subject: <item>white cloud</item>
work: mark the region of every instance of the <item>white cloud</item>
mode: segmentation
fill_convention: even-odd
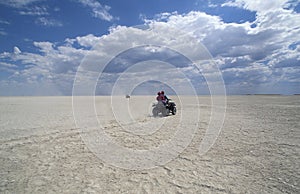
[[[0,4],[16,8],[21,8],[28,5],[33,4],[31,3],[42,1],[40,0],[0,0]]]
[[[8,21],[4,20],[0,20],[0,24],[4,24],[9,25],[11,23]]]
[[[11,68],[15,68],[18,66],[13,64],[2,62],[0,62],[0,66],[3,67]]]
[[[299,75],[299,71],[294,71],[297,75],[287,77],[289,75],[284,71],[290,67],[299,68],[300,64],[299,52],[300,26],[300,15],[295,13],[291,10],[282,9],[288,5],[283,2],[272,4],[266,3],[260,8],[256,20],[253,22],[257,27],[251,27],[252,23],[247,22],[241,24],[231,23],[225,23],[218,17],[199,12],[193,12],[183,15],[163,13],[160,19],[158,14],[153,22],[165,23],[173,27],[179,28],[186,32],[199,38],[205,45],[216,59],[220,61],[219,65],[223,70],[228,86],[239,86],[245,89],[245,83],[252,87],[253,91],[255,86],[272,87],[272,84],[286,82],[298,80],[300,83],[300,79],[294,79]],[[255,8],[255,3],[244,5],[241,0],[235,3],[240,3],[240,7],[246,6],[249,9],[258,11],[258,8]],[[288,49],[292,44],[296,45],[294,50]],[[274,69],[274,68],[283,68],[282,72]],[[273,83],[268,85],[265,83]]]
[[[35,19],[35,24],[44,26],[53,27],[59,27],[63,26],[62,22],[55,19],[52,19],[48,17],[44,17],[50,15],[49,11],[48,10],[48,6],[40,5],[36,4],[45,0],[0,0],[0,4],[14,8],[15,8],[20,15],[31,16],[37,16],[39,17]],[[0,21],[0,23],[6,24],[10,24],[9,22],[5,21]],[[0,34],[5,35],[6,35],[6,32],[0,30]],[[54,7],[54,11],[58,11],[58,9]]]
[[[19,48],[15,46],[14,49],[14,54],[20,54],[21,52]]]
[[[22,80],[22,82],[31,81],[36,81],[38,84],[38,81],[43,80],[45,81],[48,80],[52,81],[54,79],[60,80],[60,77],[68,77],[69,72],[74,72],[83,57],[88,51],[80,49],[76,49],[72,47],[63,45],[56,47],[53,43],[47,42],[34,42],[34,46],[40,50],[41,54],[35,53],[22,52],[16,47],[14,47],[14,53],[9,53],[5,52],[0,54],[0,59],[4,60],[4,59],[8,60],[12,64],[18,61],[21,62],[23,67],[18,74],[12,78]],[[63,76],[59,76],[63,74]]]
[[[16,70],[15,70],[17,67],[17,65],[9,63],[4,62],[0,62],[0,69],[2,72],[15,73]]]
[[[216,58],[219,55],[224,57],[225,56],[237,57],[242,56],[251,56],[253,60],[260,60],[266,58],[268,59],[270,55],[277,53],[277,54],[284,53],[282,49],[287,50],[289,45],[299,41],[300,16],[288,10],[281,10],[273,13],[269,13],[264,15],[260,15],[254,23],[257,23],[257,27],[253,28],[250,27],[251,23],[236,24],[234,23],[223,23],[220,18],[214,16],[210,16],[203,13],[192,12],[184,16],[170,16],[167,23],[172,25],[196,36],[199,37]]]
[[[20,10],[19,13],[20,15],[24,15],[39,16],[49,15],[47,8],[43,6],[35,6],[31,7],[26,7],[22,9],[24,10]]]
[[[110,7],[106,5],[104,5],[104,6],[97,1],[95,0],[79,0],[79,4],[80,3],[85,6],[92,9],[93,15],[94,17],[107,21],[111,21],[115,18],[110,14],[109,13]]]
[[[3,29],[0,29],[0,35],[5,36],[7,35],[7,31],[6,33]]]
[[[182,88],[180,92],[184,89],[186,89],[184,80],[173,80],[177,77],[170,70],[163,68],[155,69],[157,62],[153,61],[154,59],[158,61],[164,61],[172,64],[175,70],[190,66],[191,62],[186,59],[186,57],[191,57],[198,60],[208,60],[209,56],[204,55],[205,51],[202,47],[198,47],[197,41],[185,33],[183,33],[171,27],[167,23],[155,22],[150,25],[152,30],[143,30],[136,28],[131,28],[118,26],[114,29],[112,29],[109,35],[103,37],[95,48],[98,54],[102,53],[102,57],[87,57],[80,70],[81,73],[80,80],[84,80],[86,73],[84,72],[101,72],[107,62],[113,59],[112,63],[108,64],[105,68],[104,72],[114,75],[122,72],[133,65],[137,63],[151,59],[143,69],[135,69],[135,71],[140,71],[135,74],[128,74],[129,78],[134,78],[134,81],[157,79],[161,81],[176,81],[171,84],[177,84],[178,88]],[[161,45],[162,47],[137,47],[141,45]],[[215,75],[210,75],[209,79],[216,81]],[[185,53],[185,57],[180,58],[178,53]],[[209,76],[208,70],[203,69],[203,73]],[[150,71],[146,68],[153,68],[158,72]],[[110,82],[114,82],[116,80],[110,76]],[[175,51],[170,52],[170,50],[165,48],[171,48]],[[94,80],[89,78],[89,82],[96,81]],[[129,84],[125,85],[122,89],[125,89]],[[84,86],[81,90],[86,90]],[[92,85],[86,83],[83,85]],[[181,37],[178,39],[173,37]],[[119,57],[115,58],[114,59],[115,55]],[[210,70],[214,67],[210,67]],[[144,74],[143,71],[147,71]]]
[[[252,11],[263,12],[268,12],[276,10],[281,9],[290,1],[288,0],[278,0],[274,1],[256,0],[236,0],[232,1],[229,1],[221,5],[224,6],[229,6],[238,7]]]
[[[44,26],[53,27],[61,27],[63,26],[62,22],[59,21],[54,19],[50,19],[45,17],[39,17],[41,18],[37,18],[35,21],[36,24]]]
[[[90,47],[94,46],[95,43],[100,42],[98,41],[102,38],[98,37],[97,37],[91,34],[81,37],[76,37],[76,42],[77,40],[78,44],[84,47]]]
[[[0,28],[0,34],[1,36],[5,36],[8,35],[6,31],[2,28]],[[9,25],[10,25],[10,22],[5,20],[0,20],[0,24]]]
[[[91,34],[84,36],[66,39],[64,43],[57,44],[49,42],[34,42],[34,46],[38,49],[39,53],[18,52],[15,48],[13,53],[1,53],[0,58],[3,62],[1,67],[8,69],[11,74],[10,82],[5,82],[6,86],[10,83],[14,84],[22,82],[23,86],[27,84],[38,85],[39,81],[45,85],[57,86],[54,88],[61,94],[70,94],[76,70],[84,56],[89,55],[86,68],[87,72],[86,77],[81,77],[83,82],[85,78],[92,77],[104,64],[101,63],[113,58],[112,53],[120,53],[127,49],[146,42],[150,42],[155,45],[161,45],[174,48],[178,51],[188,52],[191,57],[204,57],[193,47],[199,43],[191,41],[190,36],[195,37],[207,47],[222,71],[229,92],[246,93],[266,91],[272,92],[271,87],[277,87],[277,92],[288,88],[278,88],[281,83],[286,87],[287,83],[295,83],[290,92],[300,89],[295,86],[300,82],[299,78],[300,70],[299,46],[300,34],[300,16],[291,10],[281,9],[287,3],[280,3],[273,5],[265,3],[258,13],[256,20],[252,23],[247,22],[240,24],[223,22],[221,18],[201,12],[192,12],[181,15],[177,13],[164,13],[155,16],[153,20],[148,19],[146,23],[156,29],[159,34],[163,34],[163,36],[132,27],[118,26],[111,28],[109,34],[99,37]],[[199,78],[198,72],[191,67],[177,67],[189,75],[189,79],[204,82],[203,76]],[[121,66],[111,67],[105,78],[105,88],[109,90],[116,72]],[[236,1],[231,4],[246,9],[257,10],[254,3],[243,1]],[[18,61],[25,67],[17,71],[6,64],[13,64]],[[87,6],[92,7],[100,6],[97,1],[80,1]],[[211,68],[209,64],[204,64],[201,71],[209,72]],[[120,58],[119,63],[126,66],[127,60]],[[172,74],[166,74],[165,79],[172,78]],[[150,76],[150,74],[139,74],[135,76]],[[132,55],[130,60],[134,61],[136,55]],[[95,50],[89,50],[94,46],[96,42]],[[108,11],[107,7],[100,8]],[[169,57],[176,62],[176,58]],[[180,80],[176,78],[178,85]],[[13,74],[14,70],[19,73]],[[177,33],[179,28],[181,32]],[[251,26],[256,23],[255,27]],[[146,52],[142,50],[138,52]]]

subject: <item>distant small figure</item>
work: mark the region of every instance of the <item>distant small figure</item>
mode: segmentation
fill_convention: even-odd
[[[126,98],[130,98],[130,94],[129,96],[127,93]]]

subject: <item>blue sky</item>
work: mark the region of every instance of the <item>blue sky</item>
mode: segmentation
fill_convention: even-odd
[[[135,33],[128,33],[131,26],[150,24],[179,29],[194,37],[207,48],[213,60],[219,67],[228,94],[269,93],[276,93],[287,94],[300,93],[300,13],[300,2],[293,0],[279,0],[273,1],[255,0],[213,0],[209,1],[199,0],[183,1],[161,0],[151,1],[129,0],[124,1],[108,0],[48,0],[0,0],[0,95],[71,95],[75,76],[78,68],[85,56],[89,55],[94,44],[101,44],[104,48],[97,50],[104,55],[109,55],[108,48],[121,47],[125,45],[133,47],[138,41]],[[202,75],[189,68],[175,67],[187,73],[199,94],[208,94],[207,85]],[[105,84],[112,86],[118,71],[118,64],[115,63],[116,71],[112,71],[105,76]],[[105,42],[105,38],[113,40],[122,40],[123,45]],[[107,94],[104,87],[99,86],[96,94]],[[146,84],[140,84],[148,87],[149,83],[156,83],[162,80],[153,80]],[[165,42],[163,46],[170,47],[173,43]],[[176,35],[172,35],[176,41],[180,41]],[[175,76],[169,73],[170,80]],[[178,88],[182,87],[178,81]],[[172,31],[166,35],[171,36]],[[116,31],[122,31],[122,35]]]

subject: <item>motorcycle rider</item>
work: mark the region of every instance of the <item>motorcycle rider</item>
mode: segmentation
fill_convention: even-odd
[[[158,102],[160,101],[163,101],[163,99],[161,95],[161,92],[159,92],[157,93],[158,97],[157,95],[156,99]]]
[[[169,99],[164,93],[164,91],[161,91],[160,94],[163,104],[166,105],[168,103]]]
[[[158,102],[159,103],[154,103],[153,106],[152,112],[154,117],[158,116],[161,112],[162,116],[168,116],[170,112],[174,115],[176,114],[176,104],[173,102],[169,100],[172,100],[168,98],[164,93],[164,91],[160,91],[162,92],[158,92],[157,95],[156,99]]]

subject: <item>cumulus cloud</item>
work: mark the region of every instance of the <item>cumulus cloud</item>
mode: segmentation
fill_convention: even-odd
[[[201,12],[191,12],[186,14],[170,13],[157,14],[154,19],[147,19],[144,30],[123,26],[118,26],[111,28],[109,34],[99,37],[91,34],[67,39],[63,43],[41,42],[34,42],[34,46],[38,49],[40,53],[28,53],[14,48],[14,53],[0,53],[1,68],[10,69],[10,82],[0,82],[4,85],[22,83],[22,87],[27,83],[32,86],[40,82],[46,85],[56,86],[55,90],[59,91],[59,94],[71,94],[72,86],[76,71],[84,56],[89,56],[85,62],[89,65],[77,70],[87,72],[81,77],[77,81],[89,84],[93,81],[93,77],[98,75],[105,62],[109,61],[115,57],[112,53],[120,53],[129,48],[134,48],[142,43],[149,43],[163,46],[187,53],[187,57],[198,58],[202,69],[196,69],[187,62],[180,60],[177,55],[157,47],[147,47],[132,53],[125,53],[123,57],[115,58],[114,64],[107,68],[102,77],[104,82],[98,84],[99,94],[103,94],[111,88],[119,73],[129,67],[130,63],[137,63],[142,59],[157,57],[156,59],[175,64],[176,68],[185,73],[194,84],[198,84],[199,93],[208,88],[203,77],[200,73],[213,76],[215,72],[207,61],[209,57],[205,58],[199,50],[195,49],[195,45],[204,44],[221,70],[228,91],[232,93],[252,93],[261,92],[286,93],[299,91],[300,79],[300,59],[299,54],[300,48],[299,44],[300,36],[300,16],[291,9],[286,9],[288,1],[279,1],[273,4],[266,2],[259,7],[256,1],[237,0],[228,2],[222,6],[235,6],[257,12],[255,22],[233,23],[226,23],[220,17]],[[140,69],[140,72],[127,72],[139,78],[146,77],[150,78],[154,74],[162,76],[166,79],[175,79],[179,86],[183,77],[175,77],[170,74],[158,73],[148,68],[146,74],[141,72],[146,69]],[[109,9],[95,1],[90,0],[80,1],[88,7],[96,7],[100,10],[106,10],[107,14]],[[147,25],[151,27],[164,36],[147,32]],[[16,62],[21,63],[24,68],[8,67]],[[100,18],[110,21],[112,16]],[[198,41],[191,41],[190,37],[196,38]],[[292,85],[291,90],[286,86]],[[164,57],[158,54],[164,53]],[[147,64],[151,65],[151,61]]]
[[[279,10],[285,8],[296,6],[296,4],[294,1],[288,0],[279,0],[273,1],[255,0],[256,1],[250,0],[232,0],[234,1],[229,1],[222,4],[222,6],[229,6],[238,7],[252,11],[255,11],[261,13],[272,12],[275,10]]]
[[[185,15],[172,15],[166,20],[165,14],[163,18],[167,23],[183,30],[199,38],[209,50],[224,73],[226,83],[228,84],[236,82],[243,88],[245,84],[258,86],[259,84],[279,82],[288,82],[288,76],[295,81],[296,80],[286,73],[288,67],[299,68],[300,64],[298,45],[300,24],[300,15],[288,9],[283,9],[286,5],[285,1],[279,4],[271,5],[268,3],[264,4],[262,8],[255,8],[256,4],[251,1],[234,1],[231,5],[239,6],[245,8],[258,11],[256,20],[252,23],[247,22],[240,24],[223,22],[221,18],[203,13],[195,12],[191,12]],[[273,70],[280,67],[281,71]]]
[[[8,63],[2,62],[0,62],[0,66],[3,67],[14,68],[18,67],[16,65]]]
[[[14,50],[14,54],[20,54],[21,52],[19,48],[15,46],[13,50]]]
[[[92,95],[94,91],[87,91],[86,85],[93,89],[92,84],[97,82],[99,72],[103,72],[109,75],[103,78],[109,77],[110,84],[113,84],[118,78],[118,74],[126,75],[128,80],[120,89],[121,92],[129,91],[129,87],[136,82],[155,80],[166,82],[172,86],[177,85],[176,89],[181,88],[178,92],[182,95],[187,89],[187,82],[192,76],[182,76],[177,79],[172,70],[156,66],[159,61],[173,65],[172,69],[187,73],[183,71],[183,68],[187,68],[193,65],[193,62],[198,63],[208,63],[209,57],[203,47],[198,45],[198,41],[194,38],[169,26],[167,23],[155,23],[149,24],[149,28],[131,28],[119,26],[111,30],[111,33],[103,38],[96,47],[95,50],[103,56],[97,58],[87,57],[80,69],[79,79],[81,80],[77,85],[75,81],[75,88],[81,87],[76,94],[82,95],[83,91],[88,92],[89,95]],[[216,71],[208,72],[215,68],[211,66],[202,70],[203,75],[206,76],[206,80],[215,83],[218,81]],[[107,94],[112,90],[104,79],[105,88],[100,87],[99,90],[106,90]],[[87,72],[96,72],[95,77],[91,76],[85,79]],[[143,68],[136,68],[135,65],[147,60],[147,63],[143,63]],[[126,70],[134,68],[134,72],[130,73]],[[82,80],[87,80],[83,85]],[[178,39],[173,37],[181,37]],[[189,60],[191,57],[193,61]],[[197,76],[194,72],[195,77]],[[199,69],[198,75],[199,78]]]
[[[1,67],[10,68],[10,71],[6,71],[8,73],[7,79],[0,82],[1,88],[4,87],[16,88],[14,91],[6,90],[1,90],[3,91],[10,92],[15,95],[27,95],[28,93],[23,89],[26,88],[32,92],[31,95],[53,95],[56,91],[56,95],[71,95],[72,83],[76,69],[82,59],[90,50],[78,49],[66,44],[59,45],[49,42],[34,42],[34,46],[39,50],[39,53],[21,52],[18,47],[14,47],[14,52],[12,53],[5,52],[0,54],[0,61],[7,61],[0,63]],[[46,90],[48,88],[40,89],[41,85],[53,88],[52,92]],[[14,64],[16,63],[22,64],[19,66],[9,66],[9,64]],[[44,94],[41,93],[45,90]],[[18,88],[24,88],[19,90]]]
[[[102,38],[98,37],[97,37],[91,34],[81,37],[76,37],[76,39],[68,39],[68,41],[75,42],[77,42],[80,46],[87,47],[91,47],[95,45],[95,43],[100,42],[98,41]]]
[[[4,62],[0,62],[0,70],[4,72],[8,72],[14,74],[16,71],[17,65],[9,63]]]
[[[240,24],[223,22],[221,17],[216,16],[212,16],[202,12],[192,12],[182,15],[175,13],[165,13],[155,16],[154,20],[146,20],[147,23],[152,23],[160,27],[164,25],[180,29],[186,33],[196,37],[207,47],[222,71],[228,88],[235,88],[235,90],[228,90],[238,94],[238,88],[243,88],[240,93],[262,92],[263,88],[271,88],[272,84],[277,85],[281,84],[286,85],[289,81],[294,82],[299,81],[299,71],[291,71],[289,67],[299,68],[299,53],[297,41],[299,40],[299,31],[300,27],[298,21],[300,21],[299,15],[290,10],[283,9],[284,3],[273,5],[273,11],[261,11],[253,23],[246,22]],[[170,30],[166,34],[175,37]],[[267,9],[270,5],[265,3],[264,8]],[[290,45],[294,45],[295,49],[289,49]],[[159,43],[169,45],[168,41]],[[128,41],[134,43],[135,39]],[[261,89],[256,91],[255,87]],[[298,77],[292,74],[297,73]],[[249,6],[254,8],[254,5]],[[117,36],[110,36],[115,38]]]

